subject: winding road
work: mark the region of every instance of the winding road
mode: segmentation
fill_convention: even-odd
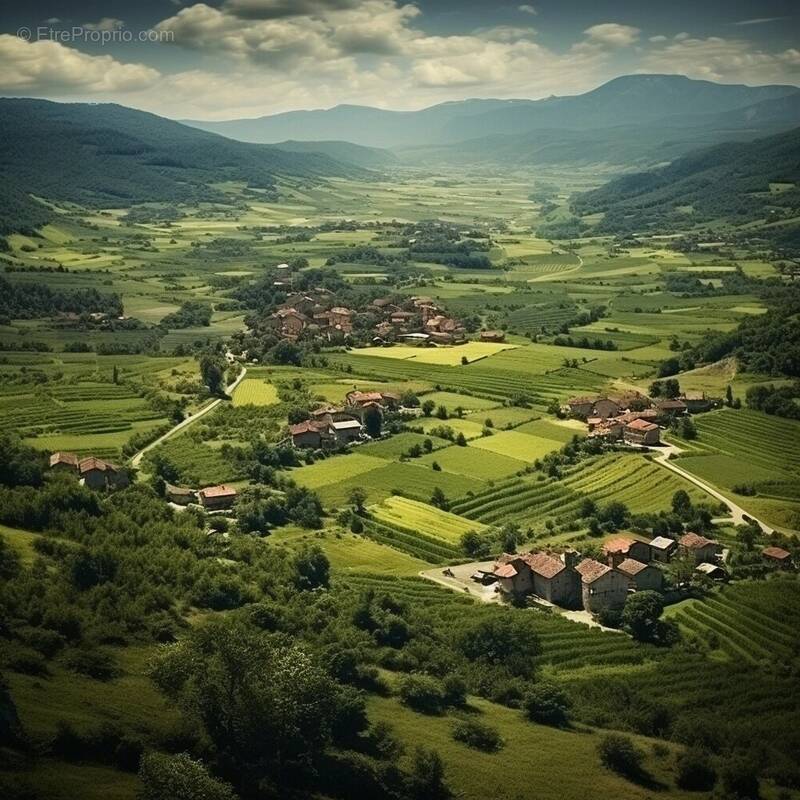
[[[187,417],[161,436],[140,450],[130,458],[130,465],[135,468],[139,466],[143,456],[149,451],[158,445],[170,438],[177,433],[185,429],[218,406],[224,399],[216,397],[191,415]],[[231,395],[235,389],[244,378],[247,372],[246,366],[232,383],[226,387],[226,394]]]
[[[667,445],[653,457],[659,463],[703,490],[726,505],[730,511],[730,516],[734,524],[738,525],[747,524],[750,520],[756,523],[768,534],[773,533],[773,529],[765,523],[746,511],[719,491],[701,479],[689,472],[679,467],[669,458],[671,454],[681,453],[680,449],[673,445]]]

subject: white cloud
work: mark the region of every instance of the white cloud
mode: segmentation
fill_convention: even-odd
[[[627,25],[615,23],[601,23],[590,27],[584,31],[591,42],[614,47],[622,47],[627,46],[633,43],[637,40],[640,33],[640,29]]]
[[[784,16],[776,16],[774,17],[769,17],[749,19],[738,21],[732,24],[738,26],[743,26],[758,25],[786,19],[788,18]]]
[[[88,22],[83,24],[83,27],[89,30],[104,31],[113,31],[122,29],[124,26],[124,22],[119,19],[107,17],[104,17],[96,23]]]
[[[529,4],[523,4],[518,6],[518,9],[520,12],[532,15],[537,15],[538,13],[537,9],[533,6]]]
[[[123,64],[109,55],[92,56],[50,40],[28,42],[15,36],[2,34],[0,38],[0,90],[17,94],[37,94],[46,93],[52,96],[62,96],[76,92],[105,93],[137,91],[153,86],[161,76],[158,71],[143,64]]]
[[[644,70],[658,72],[679,72],[690,77],[728,83],[737,82],[750,84],[795,81],[800,75],[800,51],[793,49],[773,53],[765,51],[745,40],[716,37],[694,38],[687,34],[646,55],[641,66]]]
[[[271,19],[309,15],[324,15],[332,11],[358,8],[360,0],[227,0],[224,4],[224,10],[236,16],[247,19]]]

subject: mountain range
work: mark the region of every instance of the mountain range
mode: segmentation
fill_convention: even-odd
[[[295,111],[257,118],[212,122],[186,120],[186,124],[246,142],[275,143],[288,139],[298,141],[341,140],[369,147],[393,149],[405,162],[446,162],[487,161],[517,163],[588,163],[601,161],[616,164],[665,161],[700,145],[735,139],[748,139],[800,125],[800,88],[787,85],[750,86],[717,84],[676,75],[631,75],[617,78],[581,95],[529,100],[476,99],[443,103],[417,111],[394,111],[361,106],[342,105],[326,110]]]

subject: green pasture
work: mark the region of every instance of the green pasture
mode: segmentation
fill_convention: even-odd
[[[403,497],[391,497],[369,508],[370,515],[379,521],[411,528],[433,537],[437,537],[458,545],[462,535],[468,531],[484,529],[482,525],[427,504]]]

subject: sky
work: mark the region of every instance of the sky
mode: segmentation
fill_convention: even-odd
[[[726,83],[800,85],[800,2],[789,0],[536,0],[524,3],[499,0],[301,0],[79,0],[28,0],[24,3],[11,1],[0,8],[0,95],[39,97],[62,101],[114,102],[178,119],[232,119],[347,103],[406,110],[472,97],[529,98],[582,93],[622,74],[669,73]]]

